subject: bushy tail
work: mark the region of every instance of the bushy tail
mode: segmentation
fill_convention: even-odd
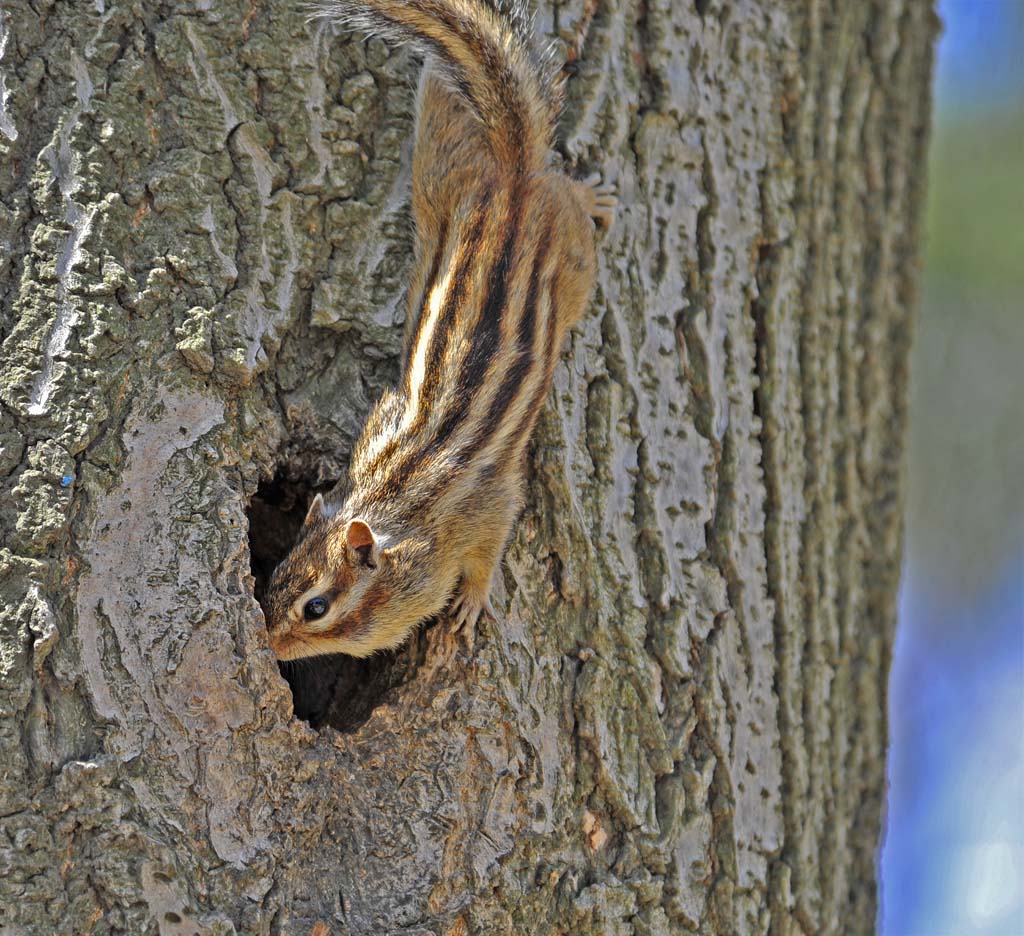
[[[435,66],[456,94],[464,100],[483,127],[495,156],[509,167],[525,172],[537,170],[545,163],[557,118],[561,90],[533,52],[525,34],[529,18],[519,0],[507,18],[483,0],[331,0],[319,5],[315,14],[370,35],[380,35],[390,41],[412,43],[431,56]]]

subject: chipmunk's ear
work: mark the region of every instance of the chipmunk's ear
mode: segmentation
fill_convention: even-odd
[[[335,511],[327,506],[321,493],[317,493],[309,507],[306,517],[304,521],[304,526],[310,526],[318,522],[327,520],[333,515]]]
[[[355,561],[372,568],[376,567],[378,559],[378,545],[377,540],[370,526],[363,521],[355,518],[349,522],[346,528],[346,544],[350,557]]]

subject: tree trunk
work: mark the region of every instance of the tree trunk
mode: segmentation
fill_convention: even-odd
[[[900,562],[903,437],[936,18],[925,0],[571,2],[539,11],[538,28],[573,65],[559,152],[581,175],[598,168],[617,182],[621,201],[590,312],[573,334],[531,452],[527,501],[494,598],[503,620],[460,634],[442,617],[399,652],[361,663],[338,658],[277,670],[256,599],[268,568],[286,551],[308,496],[338,478],[371,401],[396,375],[412,234],[406,199],[416,62],[408,54],[310,25],[294,0],[237,3],[14,0],[0,16],[0,337],[0,465],[1,933],[491,934],[870,933],[876,924],[876,861],[885,786],[886,691]]]

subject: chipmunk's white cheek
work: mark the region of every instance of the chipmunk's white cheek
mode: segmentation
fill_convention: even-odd
[[[321,634],[326,632],[331,629],[334,625],[337,615],[329,613],[322,618],[309,621],[304,620],[301,626],[303,631],[308,634]]]

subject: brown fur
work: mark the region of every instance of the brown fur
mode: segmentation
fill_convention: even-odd
[[[417,235],[402,381],[397,389],[386,392],[371,414],[354,451],[347,484],[313,506],[297,545],[271,578],[267,613],[272,645],[282,660],[338,651],[360,656],[401,644],[417,624],[452,604],[459,621],[473,623],[487,606],[491,584],[520,506],[524,452],[550,385],[561,346],[589,300],[595,273],[594,219],[608,223],[613,202],[607,192],[574,180],[544,165],[556,113],[527,49],[506,23],[479,0],[347,0],[333,7],[362,24],[400,25],[394,36],[420,38],[444,66],[427,72],[421,84],[413,172],[412,206]],[[331,607],[321,619],[305,621],[302,609],[311,597],[324,597]],[[368,546],[363,523],[374,533]]]

